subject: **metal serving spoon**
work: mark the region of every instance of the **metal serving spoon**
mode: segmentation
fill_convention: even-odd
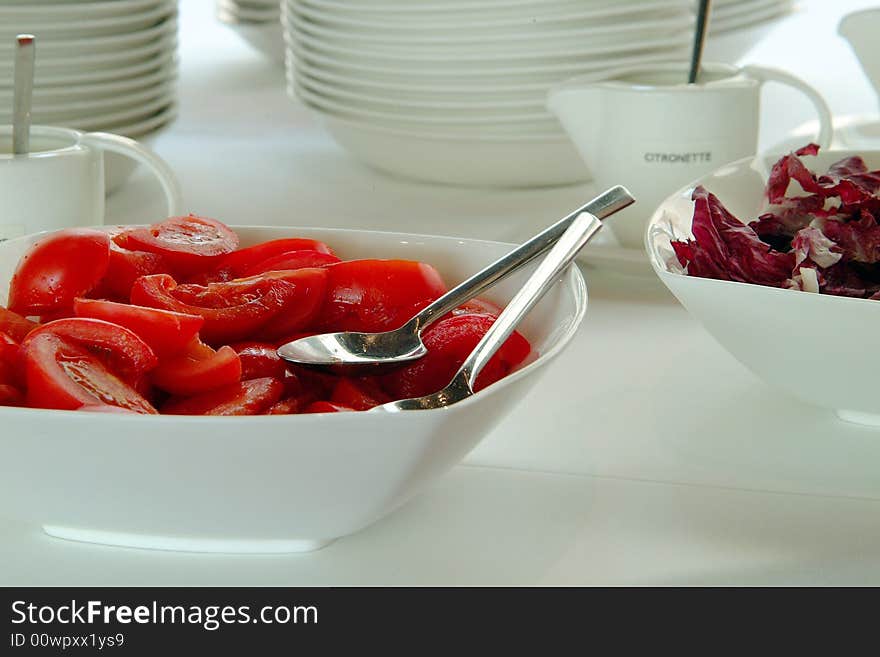
[[[411,410],[424,410],[449,406],[474,394],[474,385],[480,372],[532,308],[558,280],[583,247],[603,225],[593,214],[581,213],[573,222],[525,284],[513,298],[464,362],[449,384],[438,392],[426,396],[395,401],[376,407],[370,411],[397,412]]]
[[[634,199],[623,186],[615,186],[452,289],[425,308],[398,329],[379,333],[342,332],[316,335],[296,340],[282,345],[277,352],[282,359],[298,365],[331,369],[344,372],[369,366],[401,364],[422,357],[427,351],[421,339],[421,333],[425,328],[463,303],[477,296],[552,247],[581,213],[586,212],[600,218],[608,217],[633,203]]]

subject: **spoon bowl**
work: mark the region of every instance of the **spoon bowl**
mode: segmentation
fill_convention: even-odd
[[[428,326],[465,302],[479,295],[539,256],[550,250],[584,212],[601,220],[631,205],[635,201],[626,188],[618,185],[611,188],[457,286],[430,304],[398,329],[381,333],[363,333],[349,332],[322,334],[299,339],[282,345],[277,351],[280,358],[295,365],[329,370],[339,373],[349,373],[366,367],[393,366],[421,358],[427,351],[421,339],[421,333]]]
[[[408,362],[424,356],[427,350],[421,339],[419,329],[413,322],[409,322],[398,330],[378,333],[344,332],[321,334],[307,337],[284,344],[278,350],[279,356],[285,360],[306,367],[326,369],[342,375],[355,370],[390,367]]]

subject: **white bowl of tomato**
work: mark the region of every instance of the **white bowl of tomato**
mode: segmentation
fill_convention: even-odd
[[[566,347],[584,318],[587,302],[586,284],[576,267],[540,302],[483,373],[476,396],[448,408],[395,414],[358,412],[392,399],[428,393],[443,386],[529,272],[510,277],[486,297],[459,308],[425,332],[429,355],[401,368],[351,377],[284,367],[274,348],[295,337],[328,330],[381,330],[395,327],[449,287],[510,250],[507,244],[455,238],[319,228],[230,227],[213,220],[190,216],[170,219],[154,226],[81,229],[29,236],[0,243],[0,285],[10,292],[0,318],[0,513],[40,525],[50,536],[129,547],[214,552],[291,552],[312,550],[367,526],[399,506],[468,453],[538,380],[537,373]]]

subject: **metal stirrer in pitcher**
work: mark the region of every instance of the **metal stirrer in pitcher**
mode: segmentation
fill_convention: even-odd
[[[34,80],[35,48],[35,36],[28,34],[19,34],[15,40],[14,81],[13,120],[13,154],[24,154],[29,152],[32,102]]]

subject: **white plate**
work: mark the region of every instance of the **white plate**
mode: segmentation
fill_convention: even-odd
[[[60,16],[53,16],[49,19],[30,19],[16,13],[0,14],[0,36],[5,38],[26,30],[42,36],[38,38],[64,38],[113,35],[130,33],[148,28],[157,22],[177,13],[177,4],[172,1],[166,1],[147,11],[107,18],[89,18],[84,15],[64,19]]]
[[[477,20],[504,20],[512,17],[522,19],[547,13],[570,14],[588,10],[602,12],[612,11],[623,12],[631,11],[642,4],[642,0],[540,0],[506,0],[474,2],[464,2],[453,0],[446,2],[417,2],[406,0],[399,2],[341,2],[337,0],[303,0],[307,5],[340,15],[407,21],[418,21],[431,20],[435,17],[462,17],[462,21]],[[684,4],[671,0],[667,4]]]
[[[833,121],[834,130],[831,148],[854,150],[861,148],[868,150],[880,150],[880,117],[873,115],[842,115],[834,116]],[[770,148],[767,152],[776,153],[786,153],[797,149],[815,140],[818,130],[818,121],[810,120],[793,129],[785,138]]]
[[[53,89],[75,84],[90,84],[130,80],[142,75],[149,75],[170,64],[175,65],[178,60],[175,47],[157,53],[153,56],[141,61],[126,64],[117,68],[108,68],[88,69],[72,72],[63,72],[46,74],[37,67],[35,88]],[[6,77],[0,76],[0,80],[5,82],[4,86],[8,87],[11,83],[12,78],[6,73]]]
[[[789,15],[792,11],[791,5],[775,5],[759,11],[757,10],[748,14],[731,18],[722,22],[720,21],[710,27],[709,36],[716,35],[723,35],[738,30],[746,29],[752,26],[768,23],[777,18]]]
[[[24,0],[0,0],[0,19],[20,18],[24,19],[32,17],[47,22],[79,19],[93,21],[105,18],[117,17],[123,20],[128,16],[153,10],[159,7],[176,6],[178,0],[119,0],[92,2],[79,2],[75,0],[69,2],[41,3]]]
[[[295,7],[295,3],[288,3],[285,9],[287,20],[303,31],[315,36],[329,40],[333,43],[371,50],[376,48],[389,49],[393,46],[412,48],[422,51],[430,47],[447,50],[452,47],[475,50],[481,52],[490,52],[520,45],[523,49],[536,50],[550,46],[558,49],[575,46],[582,42],[589,41],[597,43],[623,39],[628,40],[673,33],[693,26],[694,17],[691,12],[683,11],[671,16],[644,20],[632,19],[601,24],[591,21],[579,25],[568,22],[556,29],[538,31],[515,28],[500,33],[488,34],[481,32],[470,33],[453,29],[428,35],[413,33],[406,29],[377,31],[372,28],[344,28],[319,23]]]
[[[160,38],[178,32],[177,18],[171,17],[149,28],[126,34],[76,39],[53,40],[38,38],[40,62],[49,65],[65,61],[70,58],[86,55],[125,53],[154,42]],[[0,39],[0,57],[11,57],[14,47],[13,40]]]
[[[103,97],[94,95],[86,99],[65,99],[59,102],[45,102],[35,96],[32,111],[36,121],[41,117],[55,117],[50,120],[62,120],[69,117],[76,117],[94,113],[105,113],[112,110],[131,107],[150,101],[160,96],[171,94],[176,90],[176,80],[168,79],[140,90],[123,93],[119,93]],[[8,121],[11,117],[11,112],[5,111],[0,111],[0,121]],[[0,100],[4,100],[4,95],[0,92]]]
[[[439,79],[458,84],[463,81],[477,83],[476,78],[495,84],[515,85],[521,83],[532,83],[550,80],[557,81],[580,74],[585,71],[595,71],[615,67],[622,61],[657,61],[662,57],[672,57],[689,51],[689,44],[679,40],[662,40],[660,46],[646,47],[645,51],[631,51],[605,55],[576,58],[572,61],[536,64],[528,63],[513,66],[508,62],[436,62],[411,62],[405,59],[389,60],[335,54],[313,49],[303,41],[290,42],[286,36],[288,52],[296,58],[303,58],[315,66],[327,66],[335,70],[351,73],[395,77],[399,80],[421,79],[423,83]]]
[[[409,127],[417,129],[426,126],[454,129],[459,126],[480,128],[484,127],[503,126],[508,130],[525,133],[547,133],[561,130],[557,119],[546,112],[526,115],[495,115],[466,113],[462,116],[442,112],[420,115],[404,112],[398,113],[387,111],[383,112],[363,109],[359,106],[338,102],[325,96],[314,93],[304,86],[298,85],[292,88],[288,85],[288,92],[293,96],[314,107],[370,122],[377,121],[398,125],[402,128]]]
[[[114,126],[140,122],[146,119],[175,102],[176,94],[171,92],[157,96],[153,100],[141,103],[127,109],[100,113],[85,113],[74,116],[49,114],[41,115],[35,113],[33,119],[35,123],[48,124],[57,124],[86,131],[108,130]]]
[[[70,75],[74,76],[80,73],[101,70],[108,71],[115,70],[131,65],[146,63],[163,54],[175,51],[177,46],[177,38],[176,33],[170,33],[149,44],[130,49],[123,52],[111,53],[102,53],[75,56],[47,61],[42,61],[35,70],[37,85],[46,77]],[[0,62],[0,76],[11,76],[13,71],[11,63]]]
[[[448,124],[480,124],[548,122],[552,123],[557,121],[545,108],[543,103],[516,104],[509,107],[500,106],[489,103],[477,104],[449,104],[442,106],[427,104],[420,106],[392,101],[370,100],[366,96],[339,91],[332,87],[302,76],[297,76],[293,83],[296,88],[302,88],[313,95],[329,108],[337,108],[367,117],[391,121],[424,122]]]
[[[290,65],[307,73],[312,77],[352,89],[365,88],[374,92],[397,94],[402,92],[414,95],[425,94],[429,97],[444,94],[471,97],[476,94],[483,96],[509,94],[515,98],[532,97],[536,94],[545,95],[552,85],[574,75],[616,68],[677,59],[686,50],[685,46],[676,50],[616,58],[592,58],[586,61],[574,71],[556,69],[547,74],[528,74],[494,73],[482,79],[473,79],[463,76],[459,78],[450,79],[448,75],[432,76],[424,72],[411,74],[360,67],[347,67],[322,56],[297,51],[298,57],[294,56]],[[524,81],[516,81],[524,76]]]
[[[172,61],[162,65],[153,72],[120,80],[116,80],[103,83],[74,84],[64,87],[60,86],[50,87],[35,87],[33,95],[35,104],[54,104],[135,92],[145,88],[165,82],[176,80],[178,75],[176,62]],[[11,85],[6,86],[0,84],[0,99],[12,101],[13,93]]]
[[[286,15],[284,23],[289,38],[306,48],[340,56],[371,60],[388,65],[400,64],[401,58],[408,64],[435,66],[442,64],[461,65],[484,65],[491,62],[548,65],[576,62],[589,55],[602,55],[623,54],[687,43],[692,39],[691,17],[668,28],[640,32],[623,38],[612,33],[592,36],[573,36],[567,39],[549,40],[542,45],[526,48],[507,43],[504,47],[478,46],[434,46],[430,48],[411,45],[387,45],[358,43],[344,37],[331,37],[317,32],[314,28]]]
[[[487,14],[476,12],[460,12],[433,15],[427,18],[422,14],[407,15],[398,11],[383,14],[364,12],[341,12],[308,0],[286,0],[287,5],[294,8],[305,17],[334,26],[371,30],[374,35],[406,29],[411,34],[421,34],[430,35],[451,30],[460,31],[478,31],[484,34],[492,34],[495,29],[507,33],[512,27],[537,31],[543,29],[555,30],[562,26],[573,26],[579,22],[610,20],[618,20],[665,17],[671,13],[693,10],[690,0],[662,0],[648,1],[633,5],[615,2],[593,7],[580,3],[562,11],[553,4],[532,2],[528,11],[521,11],[505,18],[497,10]]]
[[[501,100],[487,99],[485,95],[472,93],[465,99],[456,100],[451,98],[432,100],[413,99],[409,94],[398,92],[371,94],[367,92],[351,91],[348,85],[340,85],[324,81],[311,75],[303,68],[295,65],[294,69],[296,80],[317,93],[341,99],[347,102],[363,103],[363,107],[372,106],[414,111],[429,110],[477,111],[484,110],[491,110],[522,112],[533,112],[544,109],[546,90],[542,87],[542,91],[531,93],[526,100]]]

